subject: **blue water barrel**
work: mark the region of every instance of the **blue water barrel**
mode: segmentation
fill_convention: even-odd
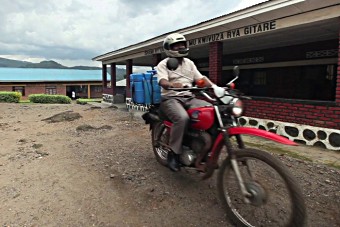
[[[161,101],[161,89],[158,83],[156,75],[155,77],[154,75],[152,79],[153,95],[153,100],[152,100],[154,104],[159,104]]]
[[[147,71],[147,72],[152,74],[153,75],[152,80],[152,93],[153,91],[152,98],[152,103],[155,104],[159,104],[161,101],[161,88],[158,83],[157,76],[157,71],[155,70],[149,70],[151,71]]]
[[[143,79],[144,78],[143,74],[131,74],[130,76],[131,90],[132,98],[134,103],[143,104],[144,104],[145,100],[144,96]]]
[[[145,104],[151,104],[152,100],[152,94],[153,96],[152,91],[152,86],[151,82],[153,74],[151,73],[144,73],[144,77],[143,81],[144,87],[144,92]]]
[[[157,71],[155,70],[150,70],[148,71],[147,72],[147,73],[151,73],[152,75],[156,75],[157,73]]]

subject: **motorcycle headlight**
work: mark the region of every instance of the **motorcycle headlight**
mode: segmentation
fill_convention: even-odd
[[[243,112],[243,103],[240,99],[236,98],[234,98],[230,104],[232,116],[233,115],[237,117],[241,116]]]

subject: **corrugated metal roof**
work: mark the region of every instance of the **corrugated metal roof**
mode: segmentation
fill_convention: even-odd
[[[30,68],[0,68],[0,82],[42,82],[47,81],[45,82],[52,81],[102,81],[102,70],[84,70],[62,69],[52,69]],[[110,73],[107,74],[107,79],[110,80]]]

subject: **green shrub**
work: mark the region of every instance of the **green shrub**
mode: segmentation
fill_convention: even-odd
[[[0,92],[0,102],[17,103],[19,103],[20,100],[22,96],[23,95],[19,92]]]
[[[33,95],[29,95],[28,99],[29,97],[30,102],[37,103],[52,103],[65,104],[69,104],[71,103],[71,99],[67,96],[63,95],[56,95],[38,94],[31,94]]]

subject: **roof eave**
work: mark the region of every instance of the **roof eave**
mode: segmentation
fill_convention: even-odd
[[[306,0],[270,0],[247,8],[240,10],[206,21],[199,23],[195,25],[184,28],[178,30],[163,34],[154,38],[135,44],[113,51],[103,54],[93,58],[92,60],[97,61],[105,61],[111,59],[115,56],[118,58],[123,54],[126,55],[127,52],[132,52],[146,47],[155,44],[161,44],[166,36],[167,35],[174,32],[179,32],[185,35],[190,34],[194,32],[198,32],[221,24],[229,23],[246,18],[254,16],[258,14],[263,13],[301,2]]]

